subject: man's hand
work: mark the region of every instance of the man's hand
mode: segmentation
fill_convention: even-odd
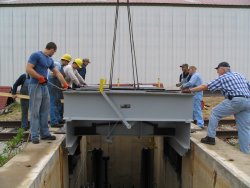
[[[16,94],[12,94],[12,98],[15,99],[17,98],[17,95]]]
[[[180,87],[182,84],[181,83],[177,83],[176,86],[176,87]]]
[[[182,93],[191,93],[191,90],[187,88],[188,89],[182,89]]]
[[[40,84],[44,84],[47,83],[47,79],[45,77],[41,76],[40,77],[39,75],[38,80]]]

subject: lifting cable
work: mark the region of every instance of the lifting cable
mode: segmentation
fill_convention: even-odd
[[[139,89],[138,75],[136,59],[134,43],[133,31],[133,27],[132,22],[130,9],[129,0],[127,0],[127,6],[128,16],[129,30],[130,40],[131,52],[132,62],[133,78],[134,83],[134,87],[135,89],[137,84],[137,89]],[[136,84],[135,81],[135,75],[136,77]]]
[[[117,0],[116,9],[115,20],[114,31],[113,40],[112,55],[111,61],[110,76],[109,85],[109,89],[112,89],[112,83],[113,75],[114,61],[115,53],[116,41],[117,25],[118,21],[119,9],[119,0]]]
[[[130,39],[131,55],[132,61],[133,79],[134,85],[133,83],[134,88],[135,88],[139,89],[139,85],[138,76],[137,66],[136,59],[134,42],[133,31],[133,27],[132,22],[130,9],[129,0],[127,0],[127,4],[128,20],[129,31]],[[112,55],[111,61],[110,76],[109,85],[109,89],[112,89],[113,70],[114,66],[114,62],[116,43],[117,25],[118,21],[119,9],[119,0],[117,0],[116,9],[115,19],[114,32],[113,40]]]

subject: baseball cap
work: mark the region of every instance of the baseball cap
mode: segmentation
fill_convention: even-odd
[[[230,65],[226,62],[222,62],[220,63],[219,63],[217,67],[214,69],[219,69],[221,67],[230,67]]]
[[[87,58],[86,58],[81,61],[86,62],[90,63],[90,60]]]
[[[179,67],[188,67],[188,64],[183,64]]]

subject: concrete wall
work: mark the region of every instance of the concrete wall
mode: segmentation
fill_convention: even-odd
[[[206,134],[203,133],[198,133],[192,135],[191,142],[191,149],[182,159],[182,167],[181,178],[178,177],[173,168],[170,164],[169,161],[164,159],[163,150],[163,139],[161,138],[155,139],[157,147],[155,151],[155,180],[157,187],[162,188],[176,188],[180,187],[185,188],[201,188],[199,187],[208,188],[218,188],[225,187],[234,188],[238,187],[245,188],[250,187],[250,159],[249,155],[243,154],[237,149],[233,147],[218,139],[215,141],[217,142],[215,146],[212,146],[201,144],[199,140]]]
[[[0,188],[14,188],[18,187],[33,188],[69,188],[68,173],[68,156],[64,149],[63,150],[62,144],[64,139],[64,135],[57,135],[57,140],[53,141],[42,141],[36,145],[29,142],[22,151],[2,167],[0,169]]]
[[[154,142],[152,137],[125,137],[121,136],[117,137],[113,137],[112,143],[106,142],[105,137],[99,136],[94,136],[92,137],[88,137],[87,142],[88,150],[93,150],[93,148],[101,148],[104,152],[104,156],[110,156],[110,159],[108,163],[109,183],[115,188],[132,187],[133,184],[136,188],[140,187],[141,160],[141,154],[142,148],[149,148],[154,146]],[[87,157],[90,159],[92,156]],[[89,159],[89,163],[91,162]],[[92,154],[88,153],[90,155]]]
[[[69,174],[69,182],[70,188],[80,188],[82,185],[86,185],[88,173],[87,166],[87,138],[83,136],[81,139],[80,143],[80,147],[81,153],[79,156],[75,169],[74,168],[73,174]]]

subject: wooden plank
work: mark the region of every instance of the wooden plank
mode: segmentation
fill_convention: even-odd
[[[0,92],[0,96],[7,97],[12,97],[14,96],[10,93]],[[29,99],[29,96],[28,95],[16,94],[17,98],[25,99]]]

